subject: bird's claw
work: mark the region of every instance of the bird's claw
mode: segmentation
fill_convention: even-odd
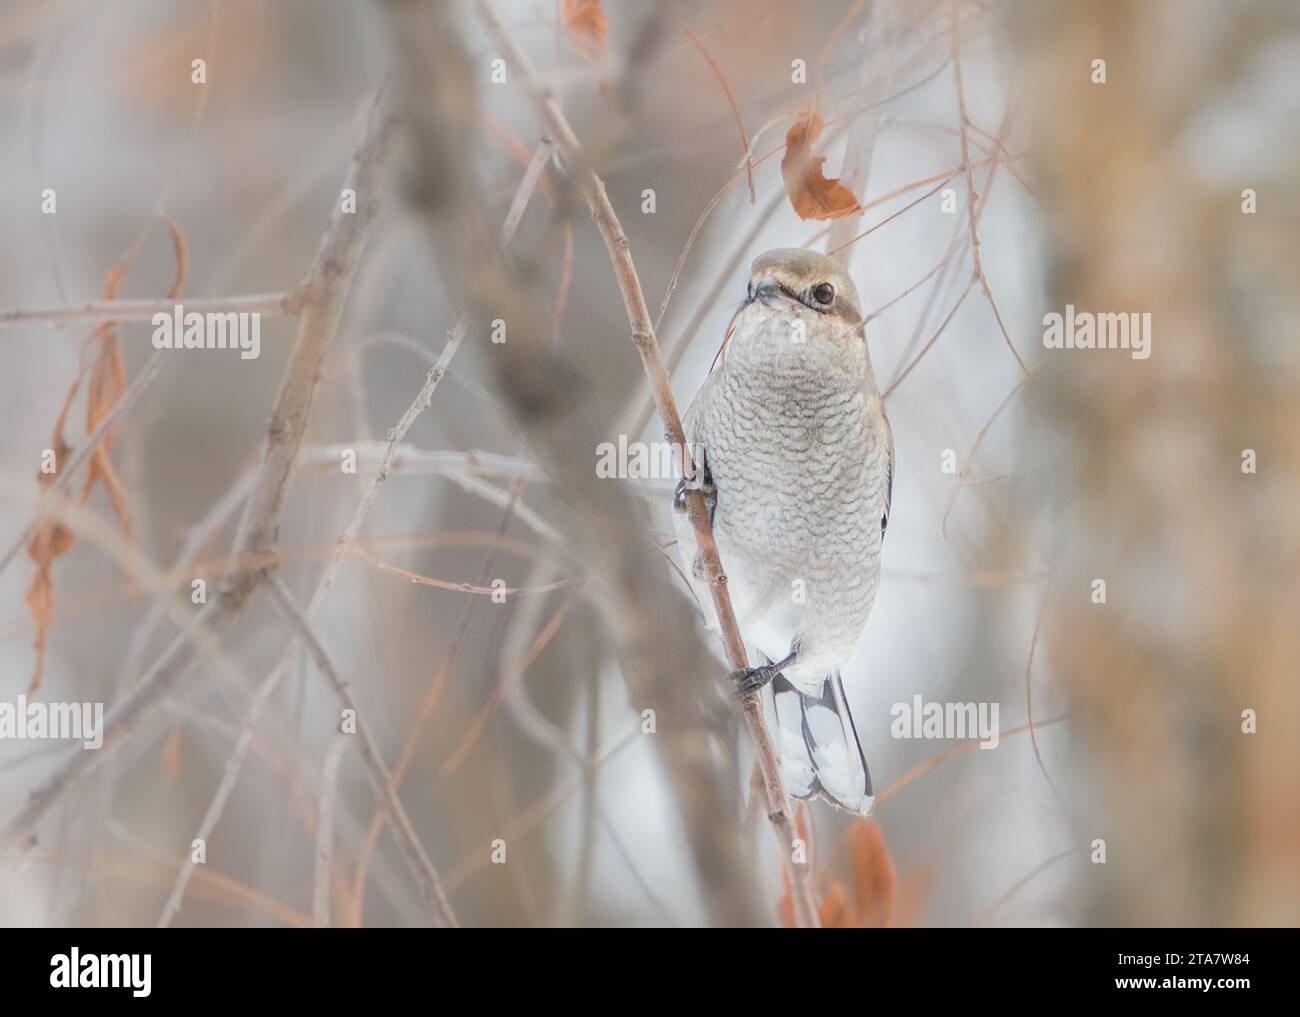
[[[706,466],[697,474],[682,478],[676,485],[673,501],[673,508],[675,512],[684,514],[686,510],[686,495],[688,490],[697,489],[703,493],[711,518],[716,500],[716,492],[710,472]]]
[[[686,513],[686,481],[683,479],[677,483],[672,503],[674,512],[682,514]]]
[[[737,669],[730,672],[728,678],[738,699],[744,700],[756,694],[776,677],[780,672],[780,666],[773,664],[767,664],[756,667],[750,667]]]

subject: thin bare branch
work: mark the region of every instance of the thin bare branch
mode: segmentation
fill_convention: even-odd
[[[688,25],[682,25],[684,32],[704,59],[721,86],[736,123],[745,153],[744,162],[751,204],[756,204],[757,199],[754,182],[752,152],[736,100],[721,70],[697,34]]]
[[[1011,899],[1014,895],[1039,874],[1056,863],[1078,852],[1079,848],[1070,848],[1051,856],[1019,880],[1009,889],[991,906],[985,911],[975,923],[978,928],[987,925],[997,911]]]
[[[336,541],[330,563],[315,587],[306,612],[307,621],[311,623],[334,585],[338,570],[350,550],[355,552],[358,533],[378,497],[379,489],[400,460],[417,460],[431,472],[454,466],[466,471],[484,463],[499,464],[518,477],[528,464],[487,453],[424,453],[401,444],[415,420],[431,403],[433,395],[466,333],[467,323],[463,318],[448,335],[448,342],[430,370],[423,385],[382,446],[375,442],[344,446],[306,447],[299,450],[299,466],[339,463],[343,449],[375,453],[381,459],[342,537]],[[544,159],[539,157],[550,146],[541,145],[521,182],[500,236],[508,243],[536,189]],[[296,637],[286,647],[273,671],[264,681],[250,706],[241,734],[251,733],[264,703],[288,669],[297,642]],[[225,777],[205,816],[204,825],[213,829],[221,816],[225,801],[238,778],[248,746],[237,742],[228,763]],[[494,492],[499,489],[466,473],[458,478],[467,488],[477,484],[479,494],[485,488]],[[177,909],[186,888],[180,879],[187,874],[184,865],[173,892]],[[548,525],[529,511],[528,518],[552,533]],[[382,807],[376,814],[375,823],[382,823],[385,813]],[[373,843],[376,827],[367,841],[367,848]]]
[[[335,738],[327,752],[322,770],[322,786],[319,799],[315,861],[313,883],[313,925],[318,928],[330,927],[330,882],[332,859],[334,806],[337,792],[338,773],[343,755],[351,739],[348,735],[339,734]]]
[[[979,283],[983,293],[993,311],[1005,343],[1023,372],[1028,376],[1030,372],[1011,340],[1002,319],[984,271],[981,254],[977,210],[979,205],[975,188],[973,167],[970,160],[969,143],[969,129],[972,125],[967,109],[961,65],[961,34],[958,1],[953,0],[952,9],[953,61],[960,122],[959,129],[962,163],[967,186],[967,217],[969,225],[974,277]],[[994,169],[999,159],[996,151],[991,158]]]
[[[265,585],[276,607],[305,646],[319,669],[329,682],[344,711],[350,711],[355,720],[355,729],[362,761],[376,796],[385,803],[386,814],[401,848],[417,879],[426,902],[433,908],[440,923],[455,928],[458,924],[437,871],[422,845],[392,783],[391,775],[346,682],[341,678],[305,616],[278,574],[270,573]]]
[[[385,159],[392,130],[392,117],[383,91],[371,109],[364,138],[353,161],[345,186],[360,196],[355,213],[346,213],[337,202],[306,282],[298,329],[276,402],[263,457],[248,498],[234,546],[235,557],[251,559],[273,553],[285,497],[296,456],[306,430],[326,351],[333,342],[343,304],[362,251],[369,226],[377,213],[385,174]],[[0,830],[0,845],[29,841],[42,816],[89,773],[105,763],[166,694],[190,673],[199,656],[196,648],[184,634],[176,639],[104,719],[104,745],[98,752],[76,752],[29,796],[23,808]],[[204,608],[195,621],[218,641],[242,614],[258,582],[259,571],[247,571],[223,583],[217,598]]]
[[[178,303],[183,303],[186,313],[255,313],[271,315],[295,315],[300,312],[304,295],[300,287],[286,292],[218,297],[161,298],[94,301],[79,306],[0,310],[0,327],[27,324],[43,324],[61,326],[70,323],[108,323],[149,322],[158,313],[171,315]]]
[[[969,483],[966,479],[975,457],[993,424],[1026,384],[1023,378],[1008,394],[997,407],[983,425],[970,451],[960,467],[956,481],[943,510],[941,517],[941,532],[947,537],[947,524],[950,512],[961,489]]]
[[[984,742],[976,737],[925,761],[912,768],[885,788],[877,798],[877,808],[908,784],[951,759],[976,749]],[[1045,727],[1066,721],[1070,718],[1064,715],[1037,722],[1034,726],[1039,730]],[[1004,739],[1030,730],[1030,725],[1026,724],[999,733],[999,737]]]
[[[939,339],[974,287],[976,281],[972,278],[944,320],[917,354],[885,390],[882,395],[882,399],[887,399],[897,387],[901,384]]]
[[[231,753],[227,759],[217,791],[211,799],[194,837],[194,841],[208,842],[236,785],[255,732],[257,722],[267,701],[288,669],[289,659],[287,654],[261,684],[253,696]],[[186,852],[171,890],[156,922],[156,928],[168,928],[179,910],[195,869],[194,853]]]

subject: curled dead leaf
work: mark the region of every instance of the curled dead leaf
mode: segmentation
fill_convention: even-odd
[[[126,390],[125,367],[111,321],[95,327],[82,349],[78,372],[68,390],[56,420],[51,447],[55,454],[55,473],[38,473],[38,481],[44,490],[54,483],[70,451],[64,435],[67,418],[84,379],[87,383],[85,429],[91,435],[119,401]],[[70,550],[76,536],[60,523],[48,518],[41,521],[27,546],[27,555],[36,563],[36,571],[24,597],[36,628],[34,643],[36,658],[27,693],[34,696],[42,682],[48,633],[54,620],[55,592],[52,568],[55,559]],[[109,427],[93,452],[80,499],[84,504],[97,483],[102,483],[128,543],[131,536],[131,518],[125,490],[109,458],[116,427]],[[183,234],[173,220],[167,219],[177,266],[170,297],[179,297],[188,269],[188,250]],[[130,257],[107,270],[102,296],[106,300],[116,299],[131,262]]]
[[[900,881],[879,824],[873,819],[863,818],[856,820],[848,826],[832,854],[831,861],[843,851],[847,853],[851,893],[834,873],[824,873],[823,880],[828,887],[818,903],[822,928],[882,928],[916,924],[921,915],[930,878],[924,869],[914,869]],[[778,914],[783,926],[795,928],[792,900],[787,877],[784,895],[778,903]]]
[[[873,820],[861,819],[852,823],[844,835],[848,839],[852,881],[855,927],[885,927],[892,924],[897,879],[894,863],[887,847],[879,824]]]
[[[812,155],[812,146],[822,130],[823,120],[808,108],[787,133],[786,148],[781,165],[782,175],[793,209],[801,219],[832,220],[859,213],[862,207],[852,192],[838,180],[825,178],[822,169],[826,157]]]
[[[52,566],[55,559],[68,551],[74,542],[74,535],[69,529],[54,520],[48,518],[41,521],[27,547],[27,554],[35,563],[37,568],[26,592],[25,600],[36,627],[34,646],[36,657],[34,669],[26,694],[32,697],[38,690],[42,681],[47,637],[53,622],[55,599]],[[69,450],[62,436],[68,405],[66,402],[56,424],[53,447],[56,467],[65,460]],[[43,490],[52,484],[57,474],[38,473],[38,480]]]

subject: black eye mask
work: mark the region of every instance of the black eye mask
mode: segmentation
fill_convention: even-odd
[[[831,304],[825,307],[816,302],[812,294],[816,290],[816,285],[810,291],[801,293],[792,289],[777,278],[776,283],[778,292],[819,314],[835,315],[850,323],[856,324],[861,321],[861,316],[851,302],[837,292]],[[756,299],[752,281],[747,284],[746,304]]]

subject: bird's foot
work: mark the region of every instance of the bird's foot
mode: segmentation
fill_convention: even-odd
[[[742,700],[755,695],[796,659],[797,651],[793,650],[786,658],[778,662],[772,662],[756,667],[741,668],[730,672],[728,678],[737,697]]]
[[[711,518],[716,499],[716,490],[707,467],[680,480],[676,486],[673,501],[673,508],[675,512],[683,514],[687,511],[686,506],[686,500],[687,490],[698,489],[703,493]]]
[[[780,672],[780,667],[772,663],[755,667],[740,668],[730,672],[728,679],[738,699],[744,700],[756,694],[776,677]]]
[[[686,493],[687,489],[686,482],[684,479],[678,482],[676,486],[672,505],[675,513],[682,514],[686,513]]]

